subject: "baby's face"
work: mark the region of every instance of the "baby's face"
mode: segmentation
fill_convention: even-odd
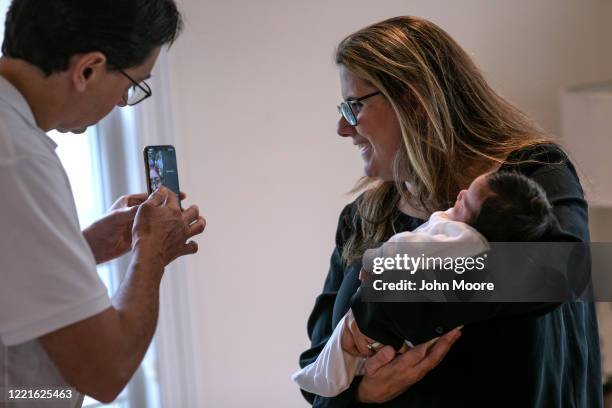
[[[458,195],[455,203],[453,207],[447,211],[448,216],[453,220],[470,224],[475,221],[480,211],[482,205],[489,196],[493,194],[488,185],[486,178],[489,173],[486,173],[476,178],[470,185],[467,190],[461,190]]]

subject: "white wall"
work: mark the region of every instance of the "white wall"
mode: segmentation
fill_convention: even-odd
[[[610,9],[602,0],[471,1],[314,1],[182,0],[181,4],[188,28],[171,51],[173,99],[182,187],[188,192],[190,202],[198,202],[209,223],[198,254],[187,261],[197,350],[195,355],[201,407],[289,407],[306,405],[289,379],[301,351],[307,347],[305,322],[325,277],[338,213],[349,197],[345,194],[361,174],[360,156],[350,142],[335,136],[336,105],[340,99],[337,71],[332,61],[334,46],[345,35],[365,25],[391,16],[407,14],[425,16],[443,27],[471,52],[497,88],[554,133],[559,131],[559,91],[563,86],[610,77],[612,59],[601,55],[610,46],[600,38],[604,30],[603,8]]]

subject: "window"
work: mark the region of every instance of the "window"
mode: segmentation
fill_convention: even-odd
[[[103,195],[103,182],[100,164],[100,153],[97,141],[98,135],[95,127],[91,127],[85,134],[76,135],[69,133],[50,132],[49,136],[59,145],[56,151],[69,177],[72,190],[75,200],[80,224],[82,228],[86,227],[104,214],[105,197]],[[98,273],[108,289],[110,297],[116,289],[118,284],[112,262],[98,266]],[[105,406],[111,408],[130,408],[126,402],[127,392],[125,389],[118,398],[112,404],[104,405],[88,397],[84,401],[83,407],[98,407]]]
[[[9,1],[10,0],[0,0],[0,27],[2,28],[2,32],[0,34],[0,40],[3,38],[4,34],[4,29],[6,10],[8,9]],[[0,54],[1,56],[1,51]]]

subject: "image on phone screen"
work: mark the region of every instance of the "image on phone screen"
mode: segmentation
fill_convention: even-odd
[[[149,192],[153,192],[162,185],[167,187],[178,195],[180,191],[178,178],[176,154],[174,147],[170,146],[149,146],[145,148],[145,160],[147,175],[149,186]]]

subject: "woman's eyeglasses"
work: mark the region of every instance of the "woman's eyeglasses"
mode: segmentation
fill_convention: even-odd
[[[370,94],[361,97],[356,99],[352,99],[344,101],[337,107],[340,113],[348,123],[352,126],[356,126],[358,122],[356,117],[362,105],[362,101],[382,93],[379,90]]]

